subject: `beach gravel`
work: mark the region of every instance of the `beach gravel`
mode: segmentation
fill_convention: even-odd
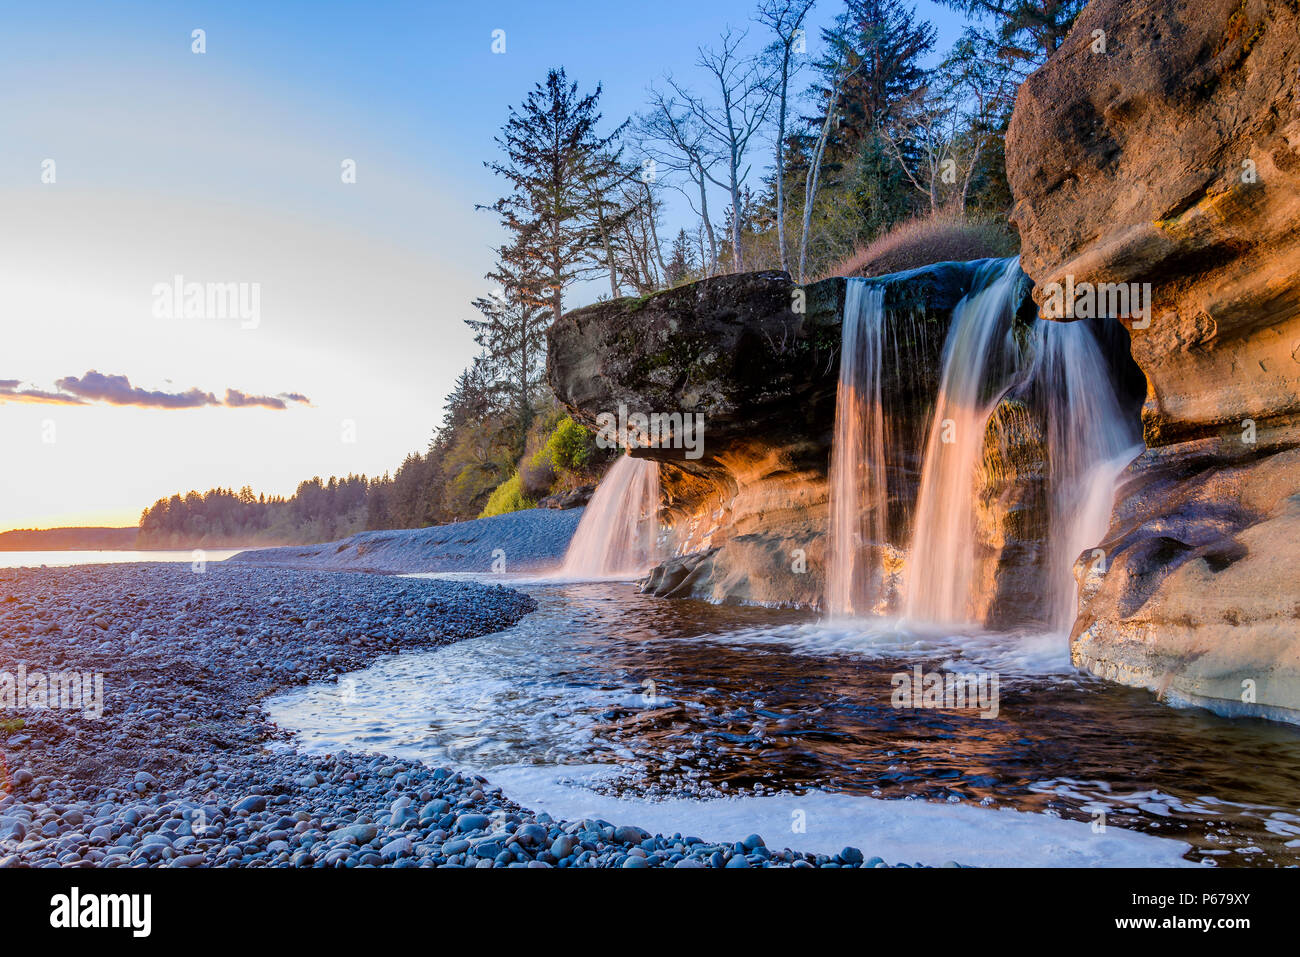
[[[589,819],[561,821],[517,806],[480,775],[384,754],[304,754],[269,721],[260,701],[275,690],[310,681],[333,681],[383,655],[440,645],[506,628],[536,607],[531,597],[497,585],[236,564],[93,564],[68,568],[0,569],[0,672],[48,675],[75,672],[103,678],[103,715],[50,708],[0,709],[0,867],[531,867],[862,867],[863,854],[849,847],[835,857],[769,849],[757,835],[731,845],[678,835],[650,834],[631,823]]]

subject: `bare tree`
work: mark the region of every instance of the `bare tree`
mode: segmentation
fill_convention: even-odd
[[[617,299],[621,294],[617,247],[627,222],[636,212],[634,208],[619,201],[620,194],[634,175],[634,171],[621,161],[621,154],[601,156],[593,165],[600,173],[584,179],[583,183],[588,201],[586,214],[592,229],[599,238],[600,254],[595,257],[603,271],[608,273],[611,296]]]
[[[949,206],[954,212],[964,213],[971,183],[988,143],[997,135],[997,128],[1009,107],[1016,83],[1014,68],[1005,62],[986,59],[980,55],[976,39],[967,34],[932,75],[930,80],[905,107],[895,122],[881,126],[882,142],[911,184],[928,199],[932,213]]]
[[[655,210],[653,198],[646,188],[648,184],[630,177],[623,185],[619,198],[622,212],[619,244],[620,256],[620,274],[642,295],[660,288],[662,272],[657,266],[655,247],[657,241],[653,221]]]
[[[842,14],[835,26],[828,34],[835,56],[830,74],[830,85],[826,93],[827,99],[825,116],[811,154],[806,177],[798,272],[798,280],[801,284],[806,278],[807,254],[813,209],[820,178],[820,173],[827,145],[838,114],[839,101],[846,85],[862,68],[867,61],[859,58],[854,64],[848,37],[847,18]]]
[[[955,115],[927,85],[893,128],[882,126],[879,133],[887,151],[901,169],[910,183],[927,198],[931,213],[937,213],[941,205],[942,180],[956,183],[957,158],[952,155],[955,145]]]
[[[662,203],[656,194],[657,180],[652,168],[621,163],[604,180],[591,182],[590,220],[592,228],[599,237],[599,248],[593,250],[593,258],[608,275],[611,297],[618,298],[627,284],[638,294],[647,294],[661,288],[666,271],[658,234],[658,219]]]
[[[681,192],[701,221],[700,225],[708,243],[708,255],[704,259],[706,275],[716,274],[718,257],[717,242],[708,208],[708,185],[711,179],[711,170],[720,160],[707,149],[705,130],[693,115],[674,98],[652,87],[649,94],[650,107],[646,114],[639,116],[634,135],[639,150],[652,165],[646,168],[652,180],[658,181],[661,173],[684,173],[692,186],[689,191],[679,183],[663,180]]]
[[[654,195],[654,179],[642,175],[641,182],[644,192],[644,200],[641,207],[645,222],[652,242],[656,260],[662,275],[666,276],[667,269],[658,232],[659,213],[663,202]]]
[[[777,102],[777,131],[775,145],[775,192],[779,262],[782,270],[788,271],[785,225],[785,135],[787,115],[789,82],[795,71],[793,55],[804,42],[803,23],[816,0],[764,0],[757,13],[757,19],[772,30],[777,39],[770,48],[778,62],[775,78]]]
[[[966,159],[960,194],[960,207],[964,213],[972,179],[989,144],[997,139],[1014,105],[1015,94],[1020,81],[1015,65],[1001,58],[984,57],[978,36],[969,30],[956,44],[940,69],[949,77],[950,91],[948,96],[964,127],[963,136],[966,143]]]
[[[635,277],[635,283],[641,292],[650,292],[661,288],[666,270],[658,233],[658,222],[662,203],[656,191],[662,188],[655,169],[644,166],[639,170],[629,171],[639,175],[632,175],[624,182],[621,193],[621,203],[627,214],[623,231],[629,255],[630,275]]]
[[[739,50],[747,32],[735,32],[729,28],[723,33],[718,49],[699,47],[698,66],[711,75],[719,97],[719,105],[713,106],[669,77],[667,81],[673,88],[685,108],[702,127],[706,147],[726,164],[727,178],[723,180],[706,171],[708,179],[729,192],[733,210],[731,233],[733,269],[738,272],[744,268],[741,234],[742,207],[741,188],[751,168],[745,165],[745,156],[752,139],[762,128],[768,117],[774,95],[767,69],[761,59],[743,56]]]

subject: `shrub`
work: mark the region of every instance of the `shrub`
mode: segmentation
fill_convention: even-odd
[[[522,483],[520,473],[516,473],[493,490],[479,517],[483,518],[536,507],[536,502],[526,497],[522,489]]]
[[[535,422],[527,437],[524,453],[518,464],[518,471],[521,481],[521,489],[525,496],[536,499],[540,499],[549,493],[556,481],[557,474],[546,448],[552,429]]]
[[[546,454],[554,467],[558,469],[573,472],[579,471],[587,465],[590,459],[593,434],[590,430],[566,415],[556,426],[541,454]]]
[[[591,461],[594,436],[592,432],[568,416],[564,416],[558,421],[543,445],[530,456],[526,455],[524,469],[538,475],[549,474],[551,483],[567,474],[581,472]]]
[[[888,274],[940,262],[996,258],[1014,255],[1018,248],[1017,238],[1008,226],[992,221],[975,221],[943,215],[932,215],[905,221],[891,228],[841,261],[820,278],[835,276],[866,277]]]

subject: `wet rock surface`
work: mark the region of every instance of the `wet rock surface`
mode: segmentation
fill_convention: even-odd
[[[1074,663],[1110,680],[1151,689],[1172,701],[1204,706],[1226,715],[1253,715],[1300,723],[1300,491],[1300,449],[1257,455],[1241,449],[1234,460],[1220,443],[1210,441],[1148,451],[1135,465],[1118,496],[1111,530],[1096,555],[1085,555],[1076,566],[1082,606],[1071,637]]]
[[[543,498],[538,503],[538,508],[569,509],[586,506],[590,501],[597,487],[593,484],[588,484],[571,490],[554,493]]]

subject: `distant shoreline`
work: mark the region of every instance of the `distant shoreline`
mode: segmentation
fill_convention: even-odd
[[[163,546],[99,547],[71,545],[21,546],[0,546],[0,553],[41,552],[106,552],[110,553],[125,552],[187,552],[197,550],[220,551],[246,551],[269,547],[310,547],[308,546],[268,546],[257,544],[219,544],[215,545]]]
[[[134,526],[122,527],[77,526],[43,529],[15,529],[0,533],[0,552],[15,551],[127,551],[137,550],[138,529]]]
[[[16,529],[0,533],[0,553],[29,552],[166,552],[192,551],[198,549],[213,551],[239,551],[271,547],[299,547],[296,543],[247,541],[241,542],[212,542],[185,544],[159,544],[143,543],[138,540],[138,527],[66,527],[42,529]]]

